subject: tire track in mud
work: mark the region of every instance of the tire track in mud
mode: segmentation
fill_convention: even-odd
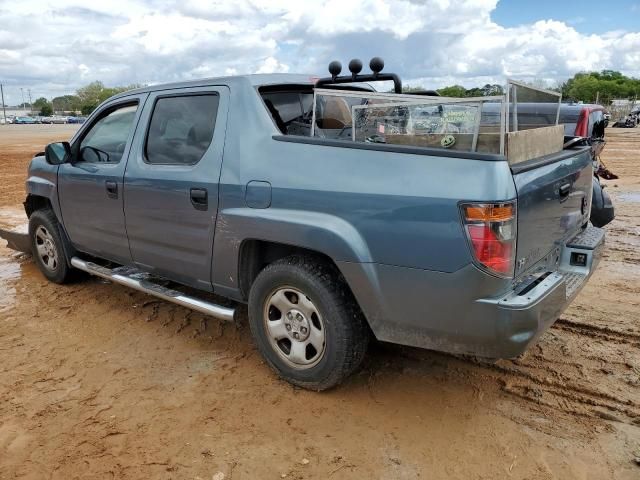
[[[539,343],[540,353],[530,353],[519,359],[499,361],[495,363],[486,363],[480,360],[475,363],[484,370],[494,373],[502,391],[520,399],[545,407],[577,416],[601,419],[636,425],[640,425],[640,396],[634,397],[633,392],[638,390],[635,384],[640,383],[640,369],[630,361],[619,363],[616,373],[598,366],[589,364],[589,357],[585,357],[582,363],[577,357],[575,362],[568,363],[562,360],[566,356],[562,351],[567,342],[576,339],[593,339],[607,351],[607,345],[615,344],[636,349],[640,348],[640,332],[616,330],[608,327],[584,323],[562,318],[554,323],[552,330],[556,331],[556,338],[563,344],[557,352],[557,344],[553,341]],[[582,375],[572,375],[566,368],[578,370]],[[638,376],[635,383],[626,379]],[[612,368],[612,364],[607,364],[607,369]]]
[[[552,328],[561,330],[576,334],[619,344],[628,344],[640,349],[640,334],[632,332],[623,332],[606,327],[596,326],[598,325],[587,324],[566,319],[559,319],[553,324]]]
[[[557,410],[559,409],[567,413],[592,418],[597,418],[631,424],[640,425],[640,404],[629,398],[619,397],[615,395],[598,390],[592,386],[577,384],[568,381],[552,379],[548,376],[542,377],[526,369],[540,370],[542,366],[512,361],[510,366],[505,365],[480,363],[481,368],[501,374],[497,379],[501,385],[503,391],[518,398]],[[547,363],[554,360],[542,360]]]

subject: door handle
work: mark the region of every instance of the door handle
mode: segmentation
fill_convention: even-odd
[[[208,193],[206,189],[198,188],[190,188],[190,196],[191,202],[194,207],[199,210],[207,210],[208,206]]]
[[[559,187],[559,194],[561,198],[563,198],[569,195],[571,187],[571,183],[567,183],[562,185]]]
[[[110,198],[118,198],[118,187],[117,182],[113,181],[106,181],[105,184],[107,195]]]

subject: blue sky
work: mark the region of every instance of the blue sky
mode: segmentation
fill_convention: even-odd
[[[575,1],[455,0],[115,0],[89,2],[85,0],[0,0],[0,77],[9,103],[20,102],[20,88],[31,89],[33,98],[63,95],[98,79],[108,85],[149,84],[246,73],[301,73],[324,76],[329,60],[338,59],[346,66],[351,58],[361,58],[366,65],[372,56],[383,56],[387,70],[399,74],[405,84],[433,89],[458,83],[466,87],[503,82],[508,77],[554,85],[581,71],[612,69],[640,78],[640,0]]]
[[[491,17],[496,23],[508,27],[513,27],[538,21],[552,19],[562,21],[572,26],[578,31],[589,34],[600,34],[615,30],[640,31],[640,0],[609,0],[605,1],[587,0],[582,1],[540,0],[531,1],[519,0],[500,0],[495,10],[491,13]]]

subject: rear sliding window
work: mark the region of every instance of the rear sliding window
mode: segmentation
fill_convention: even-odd
[[[199,162],[210,145],[212,140],[219,101],[219,96],[215,94],[162,97],[157,100],[153,110],[145,147],[146,162],[152,164],[175,165],[193,165]]]
[[[313,102],[313,93],[307,92],[267,92],[261,93],[263,100],[276,124],[282,133],[293,135],[309,135]]]

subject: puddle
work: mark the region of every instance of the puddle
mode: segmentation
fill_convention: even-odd
[[[635,192],[633,193],[624,193],[616,195],[616,200],[622,201],[623,202],[636,203],[640,203],[640,193]]]
[[[21,267],[19,261],[19,257],[22,255],[10,253],[5,257],[4,252],[8,250],[9,249],[0,249],[1,256],[0,254],[0,314],[14,308],[16,292],[14,285],[14,281],[21,277]]]
[[[26,258],[25,255],[13,251],[6,247],[6,242],[0,238],[0,313],[3,313],[13,308],[15,304],[16,290],[14,285],[16,280],[22,276],[21,262]],[[28,229],[28,225],[25,213],[21,208],[15,207],[2,207],[0,210],[0,228],[2,228],[20,233],[27,233]]]
[[[26,215],[23,209],[16,207],[2,207],[0,210],[0,228],[6,229],[12,231],[19,233],[28,233],[28,223]]]

